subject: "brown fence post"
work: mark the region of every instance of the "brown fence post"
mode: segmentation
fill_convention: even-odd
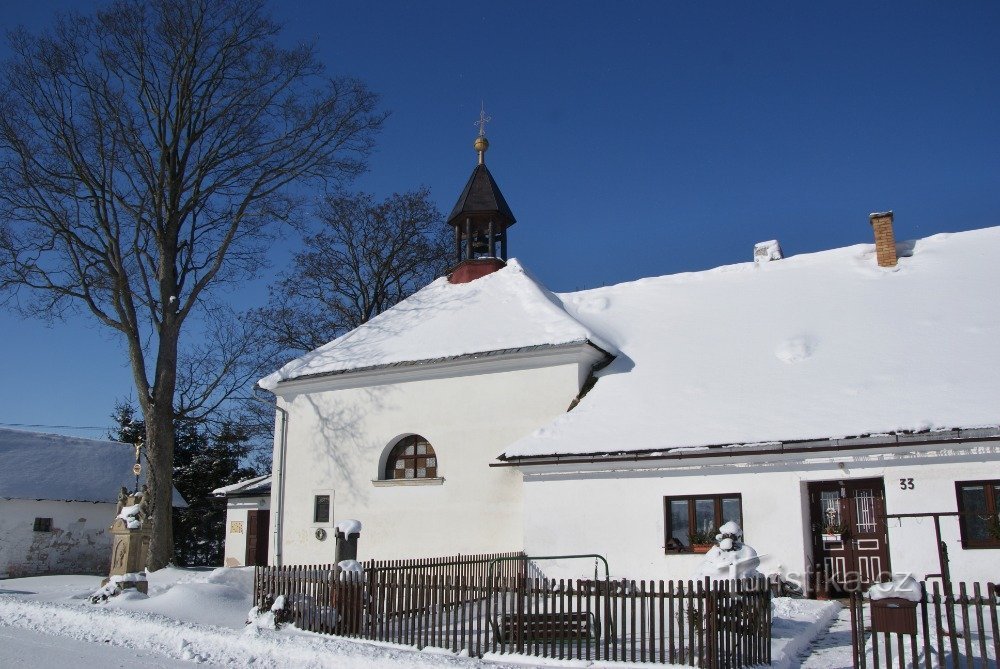
[[[718,653],[717,634],[718,630],[717,609],[717,603],[715,594],[710,587],[704,589],[705,606],[704,617],[704,626],[707,630],[708,638],[704,653],[704,665],[710,669],[715,669],[719,666],[718,661]]]

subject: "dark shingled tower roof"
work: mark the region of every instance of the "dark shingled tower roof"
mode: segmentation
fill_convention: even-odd
[[[494,215],[498,224],[513,225],[516,221],[500,190],[485,164],[477,165],[447,220],[448,224],[455,226],[461,225],[467,216],[478,220],[484,216]]]

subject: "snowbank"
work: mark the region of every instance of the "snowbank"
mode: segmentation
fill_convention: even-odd
[[[785,669],[798,665],[797,658],[820,636],[824,634],[840,613],[843,608],[839,603],[830,601],[819,601],[780,597],[772,599],[772,668]]]

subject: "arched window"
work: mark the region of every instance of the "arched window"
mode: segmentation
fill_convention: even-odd
[[[418,435],[412,435],[402,439],[395,445],[387,458],[385,472],[385,479],[414,479],[437,478],[437,459],[433,449],[427,440]]]

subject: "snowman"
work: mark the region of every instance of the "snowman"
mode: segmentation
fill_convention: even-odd
[[[706,554],[694,576],[698,578],[709,577],[715,579],[735,579],[756,578],[762,575],[756,570],[760,563],[756,550],[743,542],[743,531],[737,523],[730,521],[720,527],[716,539],[716,544]]]

